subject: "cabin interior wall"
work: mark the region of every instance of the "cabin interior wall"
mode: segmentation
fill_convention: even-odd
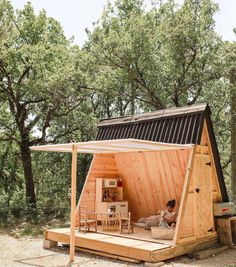
[[[77,206],[76,219],[76,226],[78,226],[78,218],[79,220],[78,213],[78,207],[79,205],[83,206],[87,206],[88,210],[93,211],[95,211],[96,188],[96,178],[115,178],[119,177],[119,174],[116,165],[115,158],[113,154],[96,154],[98,155],[94,155],[89,171],[87,175],[81,195]]]
[[[188,159],[190,154],[190,150],[173,150],[169,151],[141,152],[126,153],[120,154],[122,153],[115,154],[115,159],[119,174],[123,181],[124,185],[124,199],[128,200],[129,206],[132,216],[132,220],[135,221],[142,217],[146,217],[158,213],[156,211],[165,209],[166,202],[171,199],[175,199],[177,203],[176,206],[176,210],[178,210],[185,176]]]
[[[190,149],[184,150],[157,151],[151,152],[137,152],[110,154],[101,154],[95,155],[91,164],[78,205],[86,205],[90,211],[95,211],[96,185],[96,178],[115,178],[119,177],[123,179],[124,196],[124,200],[127,200],[129,204],[129,209],[132,215],[132,220],[136,221],[140,218],[155,214],[159,210],[165,209],[166,202],[170,199],[176,199],[177,204],[176,209],[177,211],[179,206],[186,170]],[[78,211],[76,217],[78,226]]]

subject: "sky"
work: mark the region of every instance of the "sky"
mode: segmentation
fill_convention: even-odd
[[[36,12],[39,12],[40,10],[45,9],[48,15],[54,18],[61,23],[64,30],[65,35],[69,38],[74,37],[74,42],[81,46],[86,42],[86,37],[85,28],[92,28],[92,23],[97,21],[101,15],[106,4],[108,0],[30,0]],[[216,24],[216,31],[222,36],[224,40],[232,41],[236,41],[236,38],[233,32],[233,28],[236,27],[236,0],[214,0],[218,3],[220,10],[215,16]],[[22,9],[28,0],[11,0],[12,5],[16,9]],[[182,2],[182,0],[177,1]]]

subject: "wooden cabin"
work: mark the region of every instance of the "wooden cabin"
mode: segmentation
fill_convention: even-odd
[[[229,201],[221,168],[219,155],[210,116],[209,105],[201,104],[188,107],[174,108],[138,115],[102,120],[98,126],[97,142],[78,143],[77,153],[93,153],[93,159],[76,209],[74,213],[72,204],[72,229],[59,229],[47,230],[45,234],[45,240],[72,244],[81,249],[101,255],[130,260],[156,262],[192,252],[217,242],[218,238],[213,213],[213,203]],[[133,233],[120,233],[119,228],[104,229],[101,214],[106,214],[112,210],[116,213],[130,212],[132,222],[136,222],[141,218],[156,214],[158,210],[165,210],[166,202],[171,199],[177,200],[175,209],[178,215],[173,237],[170,241],[153,238],[151,231],[134,226]],[[80,232],[75,229],[75,237],[73,242],[74,228],[78,228],[80,223],[79,207],[86,206],[88,210],[97,214],[98,226],[97,232]],[[31,148],[35,150],[72,152],[72,147],[76,144],[67,144],[67,147],[44,146]]]

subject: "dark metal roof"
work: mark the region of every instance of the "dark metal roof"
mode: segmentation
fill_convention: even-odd
[[[170,143],[187,144],[200,144],[204,120],[206,121],[210,138],[211,144],[218,177],[222,195],[223,201],[228,201],[228,197],[223,176],[222,168],[221,167],[219,154],[210,116],[211,113],[208,104],[199,104],[191,106],[178,108],[172,108],[138,115],[128,116],[102,120],[98,126],[97,140],[102,140],[123,139],[130,138]]]
[[[206,108],[206,104],[184,108],[175,108],[157,111],[155,112],[138,115],[102,120],[98,127],[98,131],[97,140],[106,140],[127,138],[131,138],[155,141],[160,142],[184,144],[198,144],[200,141],[204,117],[204,112]]]

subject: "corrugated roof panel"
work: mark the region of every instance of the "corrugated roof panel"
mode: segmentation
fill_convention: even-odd
[[[171,138],[173,131],[173,130],[175,126],[174,119],[172,118],[171,117],[170,122],[169,134],[166,141],[167,142],[169,142],[167,143],[171,142]]]
[[[158,130],[158,127],[160,127],[160,123],[157,123],[156,119],[154,122],[153,129],[153,131],[150,137],[150,140],[153,141],[155,140],[155,137]]]
[[[116,138],[119,139],[120,133],[122,129],[120,128],[122,127],[112,126],[109,132],[107,128],[107,130],[106,141],[107,139],[107,138],[112,139]]]
[[[132,130],[133,128],[132,133],[132,137],[135,138],[136,124],[132,124]]]
[[[148,140],[151,140],[152,133],[154,128],[155,123],[153,120],[152,123],[151,121],[149,125],[150,125],[149,131],[147,135]]]
[[[188,126],[185,138],[185,143],[190,143],[191,141],[191,134],[193,130],[192,128],[193,126],[193,119],[191,114],[189,117],[189,119]]]
[[[127,127],[127,124],[124,129],[124,135],[128,137],[126,138],[129,138],[129,131],[130,127]]]
[[[183,119],[184,123],[183,121],[182,133],[180,141],[180,143],[187,143],[185,141],[186,131],[188,127],[189,116],[187,116],[187,119],[186,117],[184,121]]]
[[[190,143],[198,144],[200,142],[200,138],[201,130],[203,122],[203,114],[192,114],[177,117],[169,118],[162,118],[150,121],[144,121],[130,123],[119,125],[115,125],[105,126],[99,127],[97,136],[97,140],[121,139],[128,138],[133,138],[160,142],[173,143],[185,144]]]
[[[196,136],[197,142],[198,143],[202,142],[201,141],[202,129],[203,129],[204,121],[204,114],[201,114],[200,119],[199,125],[197,133],[197,138]]]
[[[163,142],[167,142],[168,136],[169,134],[170,136],[169,126],[170,128],[170,119],[167,119],[166,121],[165,128],[163,132],[163,139],[162,137]]]
[[[123,138],[124,134],[124,127],[126,127],[122,125],[120,128],[120,130],[118,136],[118,138],[116,133],[118,129],[117,127],[115,128],[113,133],[114,137],[113,138],[117,139],[115,138],[119,139]]]
[[[183,135],[182,131],[183,127],[183,124],[184,118],[179,118],[178,131],[176,138],[176,143],[179,143],[181,139],[182,134]]]
[[[162,140],[161,143],[163,141],[164,133],[165,133],[167,120],[162,120],[162,125],[159,129],[159,139]]]
[[[145,123],[144,135],[148,138],[149,133],[151,125],[151,123]]]
[[[127,138],[132,138],[132,131],[133,125],[130,126],[132,127],[128,127],[127,125]]]

